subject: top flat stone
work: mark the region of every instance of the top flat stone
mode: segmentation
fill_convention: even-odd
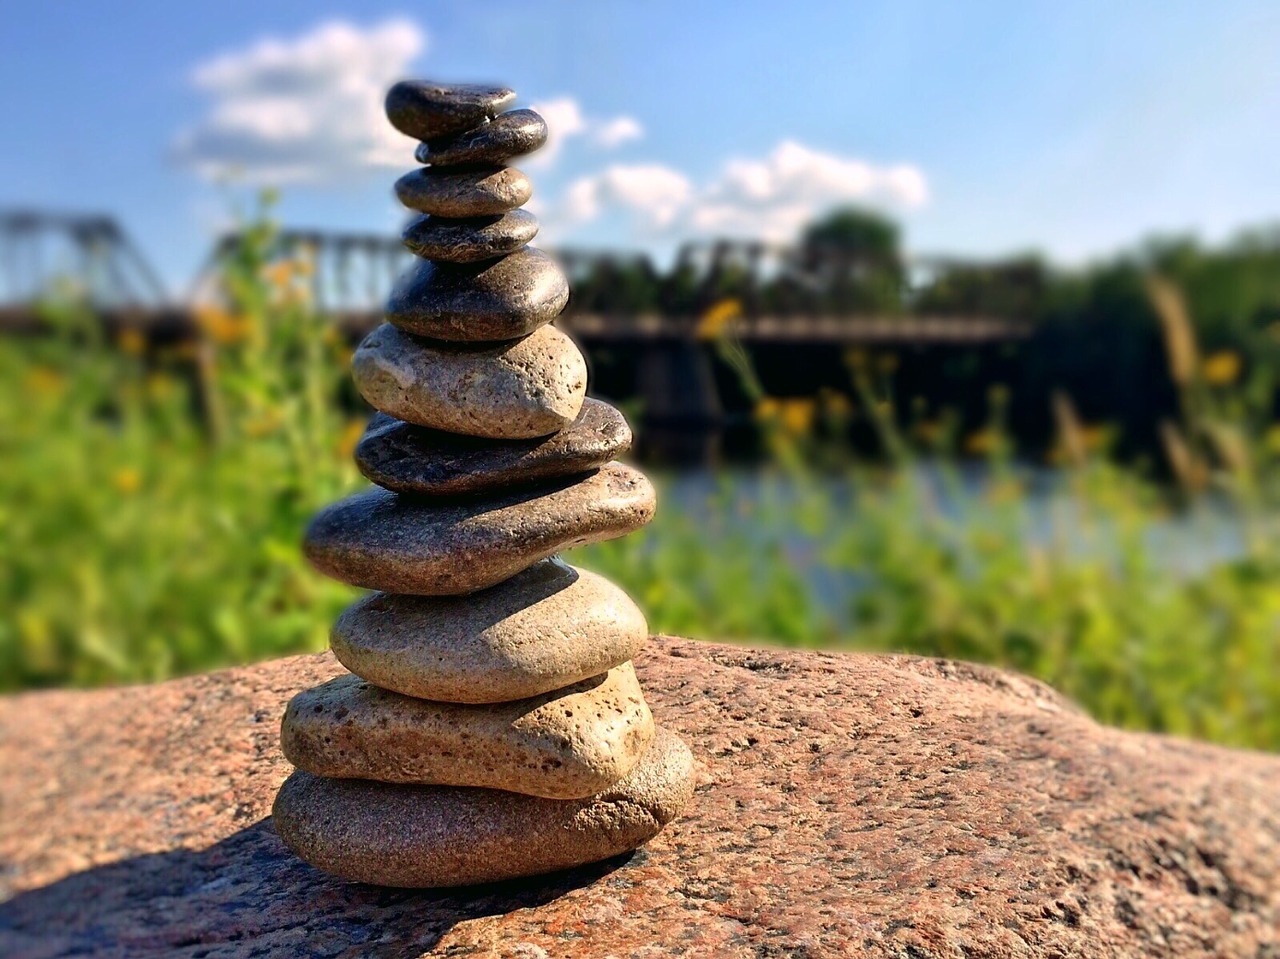
[[[406,207],[430,215],[457,218],[500,215],[520,207],[532,197],[532,186],[528,177],[518,169],[511,167],[488,167],[477,169],[459,169],[423,167],[412,171],[397,180],[394,187],[397,198]]]
[[[497,115],[515,102],[515,92],[505,87],[469,84],[442,84],[424,80],[407,80],[396,83],[388,92],[384,104],[389,121],[401,132],[418,140],[428,140],[470,129]]]
[[[553,259],[541,251],[526,247],[495,261],[472,264],[446,264],[420,260],[396,281],[385,310],[386,320],[407,332],[434,339],[462,342],[502,341],[524,336],[554,319],[564,309],[569,297],[568,279]]]
[[[415,158],[420,162],[437,168],[500,163],[514,157],[530,153],[540,148],[546,141],[548,130],[544,119],[532,110],[523,109],[507,112],[475,128],[420,144],[415,153]]]
[[[441,496],[472,495],[495,489],[514,489],[561,477],[584,473],[601,466],[625,452],[631,446],[632,432],[621,413],[606,403],[587,396],[576,419],[566,427],[544,438],[500,441],[431,429],[405,422],[382,413],[374,414],[355,450],[355,460],[362,473],[375,484],[397,492]]]
[[[642,472],[613,462],[591,475],[571,483],[460,503],[404,497],[376,487],[325,507],[312,521],[305,534],[304,553],[315,568],[331,577],[354,586],[389,592],[417,595],[459,595],[490,587],[562,550],[622,536],[648,523],[656,506],[654,489]]]

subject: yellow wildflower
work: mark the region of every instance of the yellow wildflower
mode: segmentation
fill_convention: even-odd
[[[289,260],[280,260],[266,267],[264,271],[267,281],[277,288],[287,287],[292,282],[295,271],[294,262]]]
[[[282,418],[279,412],[275,410],[271,410],[248,421],[244,427],[246,435],[252,438],[260,438],[276,431],[281,424]]]
[[[364,421],[359,420],[351,420],[340,435],[337,447],[337,452],[341,458],[348,459],[353,456],[356,445],[363,434],[365,427]]]
[[[742,306],[739,300],[727,298],[714,303],[700,318],[696,331],[696,338],[703,340],[714,339],[726,331],[730,324],[742,315]]]
[[[964,442],[964,450],[971,455],[988,455],[996,449],[998,439],[994,431],[987,428],[968,435]]]
[[[842,418],[852,414],[852,404],[848,396],[840,392],[824,388],[820,393],[820,400],[828,416]]]
[[[1242,364],[1239,355],[1233,351],[1223,350],[1212,354],[1203,361],[1202,370],[1205,381],[1211,385],[1218,386],[1228,385],[1236,381],[1240,375]]]
[[[1280,456],[1280,423],[1276,423],[1271,425],[1265,433],[1264,444],[1268,452],[1273,455]]]
[[[162,402],[167,400],[174,396],[178,390],[178,385],[172,377],[162,374],[154,373],[147,377],[146,382],[147,392],[151,399]]]
[[[755,415],[758,420],[770,420],[777,416],[779,409],[779,401],[775,398],[766,396],[759,400],[755,409]]]
[[[253,327],[248,317],[235,315],[215,306],[205,305],[196,308],[196,322],[214,341],[224,344],[233,344],[247,339]]]
[[[795,436],[805,435],[810,431],[814,417],[815,405],[812,400],[804,398],[785,399],[781,404],[781,423],[788,434]]]
[[[65,385],[63,377],[55,370],[46,366],[37,366],[29,370],[25,378],[28,388],[33,392],[39,394],[53,394],[61,392]]]
[[[851,348],[845,352],[844,358],[847,365],[854,370],[862,370],[866,368],[867,364],[867,355],[865,351],[859,348]]]
[[[897,370],[899,365],[899,357],[893,353],[885,353],[878,356],[876,360],[876,364],[879,371],[884,374],[891,374]]]
[[[117,346],[124,353],[135,356],[141,356],[146,352],[147,340],[143,332],[135,327],[127,327],[120,331],[117,338]]]
[[[113,477],[113,484],[120,493],[127,495],[135,493],[140,489],[142,477],[137,469],[130,467],[126,467],[118,470]]]
[[[941,423],[935,420],[923,420],[916,423],[914,427],[914,432],[918,439],[925,443],[930,444],[936,443],[940,439],[942,431]]]
[[[1107,427],[1099,425],[1082,426],[1081,433],[1082,441],[1086,450],[1093,452],[1103,449],[1107,442],[1110,432]]]

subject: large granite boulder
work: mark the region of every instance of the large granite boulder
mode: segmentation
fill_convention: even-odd
[[[688,811],[639,852],[595,866],[529,881],[430,893],[343,884],[290,855],[275,834],[267,812],[289,768],[279,751],[277,720],[294,691],[342,674],[329,654],[299,657],[142,688],[25,694],[0,700],[0,953],[5,959],[99,956],[557,957],[892,957],[896,959],[1129,956],[1280,956],[1280,758],[1101,728],[1046,686],[992,669],[934,659],[753,650],[659,637],[635,661],[655,712],[692,747],[701,783]]]

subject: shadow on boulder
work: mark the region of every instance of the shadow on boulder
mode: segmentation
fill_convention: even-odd
[[[287,851],[267,817],[207,848],[142,855],[77,873],[44,887],[27,891],[0,905],[0,954],[11,959],[51,959],[62,956],[180,956],[202,959],[231,955],[366,956],[382,959],[410,959],[430,950],[452,927],[462,922],[543,905],[583,886],[601,881],[631,884],[623,878],[605,878],[633,860],[643,861],[643,851],[545,877],[451,890],[403,890],[348,883],[310,867]]]

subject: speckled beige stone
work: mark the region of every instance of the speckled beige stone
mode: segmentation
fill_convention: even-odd
[[[399,785],[357,780],[324,779],[299,771],[286,781],[274,803],[273,820],[280,838],[300,857],[323,870],[358,882],[417,888],[466,885],[541,874],[606,859],[645,844],[678,815],[692,797],[695,781],[693,758],[687,746],[675,735],[659,728],[649,748],[627,777],[596,795],[574,800],[554,800],[487,789]]]
[[[633,658],[648,637],[645,616],[622,590],[600,575],[572,567],[554,558],[542,561],[501,584],[465,597],[422,597],[377,593],[362,598],[343,613],[333,628],[330,644],[336,656],[352,672],[378,686],[410,696],[453,703],[489,703],[529,698],[596,676]]]
[[[359,392],[375,408],[403,421],[449,432],[500,439],[517,439],[547,436],[573,423],[586,396],[587,370],[584,356],[567,336],[552,327],[543,327],[518,342],[480,349],[455,348],[418,339],[385,323],[366,337],[353,356],[353,375]]]
[[[426,167],[417,169],[401,177],[395,184],[395,193],[400,202],[408,208],[427,214],[446,217],[469,217],[499,215],[520,207],[532,197],[532,187],[529,178],[520,170],[510,167],[451,170]]]
[[[484,787],[555,799],[585,798],[614,784],[630,771],[653,736],[653,721],[630,662],[606,673],[536,698],[480,705],[433,702],[388,691],[351,674],[297,694],[287,708],[280,728],[284,755],[298,768],[328,778],[356,778],[383,782]]]
[[[320,572],[352,585],[394,593],[422,595],[457,595],[491,587],[539,561],[569,548],[622,536],[648,523],[655,509],[655,491],[643,473],[619,463],[611,463],[588,476],[548,488],[526,489],[498,497],[456,502],[402,496],[376,487],[326,507],[310,523],[303,546],[308,559]]]

